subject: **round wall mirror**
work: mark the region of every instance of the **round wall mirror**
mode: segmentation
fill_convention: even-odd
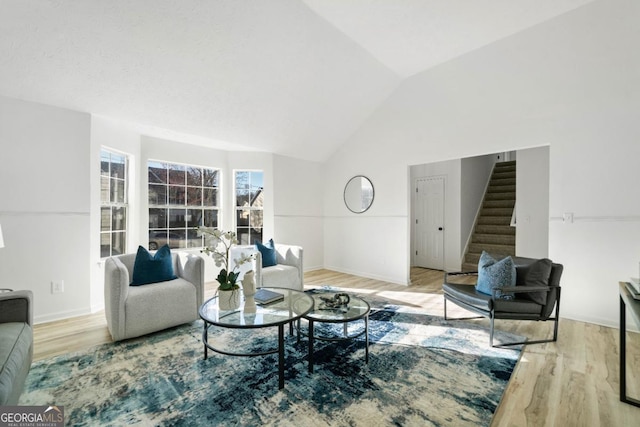
[[[354,213],[362,213],[368,210],[373,203],[374,195],[374,189],[370,180],[364,176],[358,175],[350,179],[347,183],[344,190],[344,201],[347,208]]]

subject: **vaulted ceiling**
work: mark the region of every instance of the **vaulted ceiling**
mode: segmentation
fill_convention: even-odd
[[[0,0],[0,95],[44,103],[122,120],[142,126],[146,133],[161,135],[168,129],[176,139],[226,149],[266,151],[316,161],[326,160],[406,78],[567,12],[594,0],[138,0]]]

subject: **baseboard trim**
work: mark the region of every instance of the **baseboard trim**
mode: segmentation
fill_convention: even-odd
[[[407,286],[410,284],[397,277],[384,276],[371,274],[369,273],[351,270],[335,267],[329,266],[325,266],[324,269],[330,270],[342,273],[353,275],[370,279],[378,280],[394,284],[397,284]]]
[[[73,318],[86,315],[92,314],[92,311],[89,309],[78,309],[76,310],[71,310],[53,313],[48,314],[44,315],[34,316],[34,324],[48,323],[49,322],[56,321]]]
[[[91,315],[92,314],[94,314],[98,312],[106,310],[105,309],[104,303],[100,305],[92,305],[90,308]]]
[[[588,323],[611,328],[615,329],[619,329],[620,325],[618,321],[611,321],[610,319],[606,319],[581,316],[577,316],[569,314],[568,316],[562,314],[559,318],[564,319],[571,320],[583,323]],[[633,322],[627,322],[627,331],[636,332],[640,332],[640,331]]]

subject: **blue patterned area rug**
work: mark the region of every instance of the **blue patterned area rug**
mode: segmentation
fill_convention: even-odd
[[[485,328],[460,321],[445,321],[441,318],[425,315],[403,306],[392,305],[371,296],[361,295],[373,305],[370,320],[370,360],[368,366],[364,361],[364,341],[332,342],[316,342],[315,373],[308,374],[306,337],[299,342],[294,335],[286,337],[286,354],[285,389],[278,390],[277,356],[235,357],[209,352],[209,360],[203,360],[202,325],[200,321],[137,339],[95,347],[89,351],[60,356],[34,363],[27,380],[26,389],[20,400],[21,405],[65,405],[66,425],[251,426],[378,426],[382,425],[423,426],[455,425],[488,426],[520,355],[520,349],[491,349]],[[241,343],[245,350],[257,350],[275,347],[277,340],[277,329],[272,328],[255,331],[223,331],[216,337],[219,343]],[[519,338],[512,335],[497,333],[497,339]]]

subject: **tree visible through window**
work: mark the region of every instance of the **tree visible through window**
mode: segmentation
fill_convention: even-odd
[[[197,227],[203,225],[209,227],[218,227],[219,205],[219,170],[195,166],[155,161],[148,161],[149,249],[157,249],[166,243],[172,248],[203,247],[202,237],[197,237]]]
[[[235,178],[236,220],[236,232],[238,240],[241,245],[245,245],[254,244],[255,241],[263,242],[263,208],[264,202],[263,171],[235,171]]]
[[[101,258],[126,253],[128,204],[127,195],[127,155],[113,152],[102,148],[101,153],[101,227],[100,244]]]

